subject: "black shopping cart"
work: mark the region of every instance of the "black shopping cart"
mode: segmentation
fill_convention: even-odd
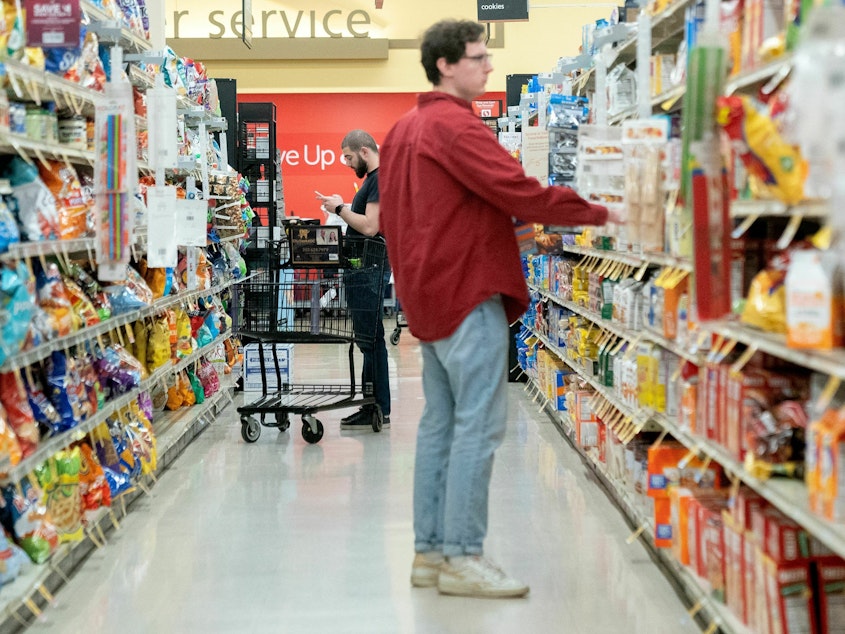
[[[401,304],[397,298],[394,306],[395,316],[395,326],[390,336],[390,341],[392,345],[398,345],[401,335],[402,329],[407,327],[407,323],[403,310],[402,312]]]
[[[372,430],[381,431],[384,416],[375,401],[372,384],[356,385],[354,355],[354,344],[359,343],[372,344],[375,340],[378,322],[381,318],[385,271],[387,264],[385,243],[378,239],[345,240],[338,226],[289,225],[286,230],[286,242],[277,251],[282,254],[278,273],[269,281],[238,284],[234,326],[244,343],[257,342],[261,377],[261,394],[255,401],[238,408],[243,440],[252,443],[259,438],[262,426],[279,428],[282,432],[290,427],[290,414],[302,416],[302,436],[309,443],[318,443],[324,432],[323,424],[313,415],[317,412],[345,408],[356,405],[369,405],[372,412]],[[349,382],[340,383],[300,384],[287,381],[276,348],[276,343],[348,344]]]

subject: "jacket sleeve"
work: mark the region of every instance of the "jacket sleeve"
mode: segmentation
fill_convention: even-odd
[[[522,167],[498,142],[486,126],[480,123],[467,126],[452,138],[448,169],[475,194],[505,214],[526,222],[566,225],[603,225],[607,221],[608,211],[604,206],[591,204],[568,187],[544,187],[535,178],[526,176]]]

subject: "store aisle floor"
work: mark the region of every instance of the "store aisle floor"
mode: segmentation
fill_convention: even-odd
[[[340,432],[338,420],[345,412],[322,413],[326,434],[317,446],[304,443],[297,420],[286,434],[267,428],[254,446],[243,443],[235,411],[230,406],[160,478],[151,495],[141,499],[103,549],[94,552],[30,632],[214,633],[458,633],[675,634],[698,631],[670,586],[639,543],[626,545],[627,527],[587,469],[545,415],[523,395],[521,384],[511,385],[508,433],[494,468],[487,553],[513,575],[530,582],[531,592],[527,599],[496,600],[443,597],[433,589],[412,589],[409,579],[413,545],[411,503],[415,429],[423,405],[418,346],[406,330],[398,347],[390,347],[393,399],[392,429],[380,433]],[[294,376],[296,381],[328,376],[345,377],[345,350],[339,346],[296,346]]]

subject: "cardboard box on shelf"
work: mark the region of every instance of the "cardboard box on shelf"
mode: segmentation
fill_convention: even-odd
[[[845,629],[845,560],[838,557],[826,557],[816,561],[816,568],[818,596],[818,633],[823,634],[841,634]]]
[[[809,563],[803,562],[779,563],[764,555],[765,597],[768,608],[769,624],[770,632],[780,634],[803,634],[816,631],[816,617]]]

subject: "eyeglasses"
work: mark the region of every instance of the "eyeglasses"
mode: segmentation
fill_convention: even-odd
[[[492,59],[493,55],[488,53],[483,54],[471,56],[466,55],[462,56],[462,59],[468,59],[482,64],[490,62]]]

